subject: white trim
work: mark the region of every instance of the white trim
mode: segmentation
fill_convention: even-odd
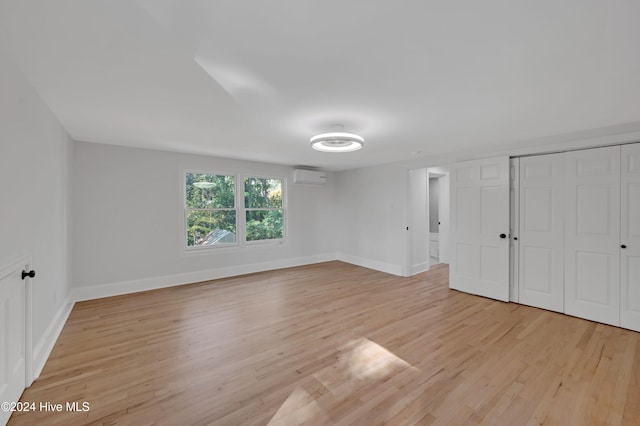
[[[239,218],[240,214],[239,203],[240,199],[238,194],[239,182],[239,177],[238,173],[230,173],[214,171],[203,171],[186,168],[181,171],[180,183],[182,190],[182,199],[179,205],[182,205],[182,219],[181,230],[182,240],[180,246],[185,254],[193,250],[207,250],[225,247],[237,247],[240,245],[239,234]],[[219,211],[231,211],[235,212],[236,237],[236,241],[231,243],[223,243],[218,245],[202,246],[188,246],[187,215],[188,210]],[[234,183],[234,207],[230,208],[194,209],[187,208],[186,195],[187,197],[186,174],[201,174],[215,176],[233,177]]]
[[[149,278],[111,283],[87,287],[76,287],[71,290],[71,300],[82,301],[157,289],[218,279],[259,272],[337,260],[334,253],[325,254],[264,262],[211,269]]]
[[[424,272],[428,271],[430,268],[430,263],[431,257],[429,257],[429,261],[422,262],[412,265],[411,271],[411,275],[413,275]]]
[[[301,266],[337,260],[363,267],[395,275],[402,276],[402,266],[377,261],[341,253],[326,253],[324,254],[263,262],[245,265],[239,265],[156,277],[110,283],[87,287],[76,287],[72,289],[67,306],[71,301],[77,302],[158,289],[230,277],[285,268]]]
[[[342,253],[338,253],[337,260],[352,264],[363,267],[398,276],[403,276],[403,266],[378,261]]]
[[[34,366],[33,331],[33,310],[32,306],[33,296],[33,283],[31,277],[25,277],[25,304],[24,308],[25,320],[25,372],[25,388],[29,388],[35,379],[34,372]],[[32,271],[32,258],[28,257],[28,262],[24,266],[26,271]]]
[[[426,258],[421,262],[412,264],[413,256],[412,249],[414,240],[420,241],[420,237],[416,232],[416,228],[418,223],[427,221],[425,231],[429,232],[430,213],[429,208],[429,201],[430,197],[429,192],[429,168],[422,167],[408,169],[405,174],[406,200],[406,223],[407,223],[405,235],[406,240],[405,249],[406,250],[405,259],[406,260],[402,276],[408,277],[429,270],[431,263],[428,235],[424,237],[427,239]],[[412,178],[412,172],[419,172],[424,170],[424,174],[426,190],[423,195],[425,196],[425,206],[424,216],[420,217],[413,209],[413,199],[416,195],[415,190],[415,184]]]
[[[14,272],[19,268],[23,269],[27,264],[31,264],[31,255],[28,253],[23,253],[23,254],[11,257],[0,263],[0,280],[5,278]]]
[[[410,178],[412,170],[419,170],[421,167],[410,168],[405,171],[404,176],[404,184],[406,197],[404,201],[407,206],[405,212],[405,227],[406,232],[404,232],[404,258],[405,262],[402,268],[401,275],[405,277],[408,277],[412,275],[411,254],[412,256],[411,243],[411,232],[413,232],[411,221],[411,214],[412,210],[410,205],[412,196],[410,183],[412,178]]]
[[[214,255],[219,252],[236,253],[242,253],[249,248],[251,249],[264,248],[268,249],[274,246],[289,246],[290,242],[283,240],[262,240],[260,241],[251,242],[250,244],[236,245],[206,246],[193,246],[186,250],[181,251],[180,256],[186,258],[196,256]],[[217,248],[215,250],[211,250],[212,246]]]
[[[33,373],[33,325],[32,303],[33,291],[33,286],[31,278],[27,278],[24,282],[25,287],[24,294],[24,338],[25,346],[24,350],[25,372],[25,388],[29,387],[32,383],[34,378]],[[16,271],[31,270],[32,262],[32,255],[28,252],[26,252],[8,259],[0,265],[0,280],[5,278]]]
[[[242,191],[238,201],[239,211],[241,210],[240,216],[240,227],[241,233],[240,244],[244,246],[250,246],[273,243],[280,244],[287,242],[288,236],[288,220],[287,216],[288,206],[288,182],[286,176],[276,175],[248,174],[240,174],[239,178]],[[265,240],[259,240],[247,241],[246,218],[247,211],[254,211],[257,210],[282,210],[283,234],[282,238]],[[245,204],[245,200],[244,196],[245,192],[245,179],[251,179],[249,178],[281,180],[281,190],[282,204],[280,208],[247,208]]]
[[[60,335],[73,308],[74,303],[70,297],[68,297],[51,321],[48,327],[34,348],[33,365],[36,367],[33,376],[34,380],[38,378],[47,361],[52,350]]]
[[[285,243],[285,239],[284,238],[276,239],[254,240],[250,241],[246,241],[246,229],[245,232],[245,236],[244,234],[245,240],[243,246],[244,247],[252,247],[264,245],[281,245]],[[283,210],[283,222],[284,224],[284,219],[285,213]],[[245,225],[246,223],[246,218],[245,220]],[[277,210],[281,210],[283,209],[279,209]]]
[[[225,248],[243,248],[249,246],[253,246],[277,244],[286,244],[288,237],[288,179],[283,175],[275,175],[244,173],[232,173],[198,170],[183,167],[180,176],[181,191],[182,195],[180,214],[182,218],[180,237],[181,256],[204,252],[212,253]],[[186,246],[188,240],[187,221],[187,210],[216,211],[234,211],[236,215],[236,242],[202,246]],[[234,208],[204,209],[191,209],[187,207],[186,198],[186,183],[185,179],[187,173],[194,174],[203,174],[217,176],[229,176],[234,178]],[[277,239],[246,241],[246,212],[252,210],[281,210],[283,214],[283,237]],[[244,186],[246,178],[281,180],[282,204],[281,208],[247,208],[244,204]]]
[[[519,240],[520,230],[519,226],[520,220],[519,214],[520,208],[520,158],[510,158],[510,236],[509,240],[510,248],[510,302],[519,303]],[[511,173],[513,170],[513,176]]]

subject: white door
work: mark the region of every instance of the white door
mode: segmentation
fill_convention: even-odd
[[[519,241],[519,303],[559,312],[564,312],[564,154],[550,154],[520,158],[520,185],[519,196],[520,202]]]
[[[509,300],[513,302],[519,303],[519,286],[518,282],[519,278],[519,261],[518,257],[519,249],[519,172],[520,158],[510,159],[510,216],[510,251],[509,255],[510,259],[509,276]]]
[[[439,178],[440,185],[439,220],[440,218],[439,237],[439,262],[449,264],[449,219],[450,215],[449,214],[449,187],[450,189],[448,170],[447,170],[445,175]]]
[[[571,315],[613,325],[620,325],[620,146],[566,152],[565,235],[565,313]]]
[[[13,267],[0,270],[0,397],[0,402],[17,402],[25,387],[25,289],[24,282],[21,277],[22,267]],[[0,424],[5,424],[12,413],[0,409]]]
[[[450,182],[451,243],[450,248],[450,288],[504,301],[509,301],[509,157],[499,157],[454,164],[451,169]]]
[[[621,146],[621,234],[620,245],[621,281],[621,326],[635,330],[640,332],[640,143]]]

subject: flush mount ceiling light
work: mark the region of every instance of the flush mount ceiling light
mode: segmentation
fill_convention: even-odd
[[[358,150],[362,148],[365,140],[359,135],[342,131],[344,126],[340,125],[336,125],[333,127],[339,127],[339,131],[334,131],[313,136],[310,140],[312,148],[319,151],[328,152],[349,152]]]
[[[212,182],[208,182],[204,181],[206,182],[196,182],[192,185],[200,189],[210,189],[214,187],[215,185],[216,184]]]

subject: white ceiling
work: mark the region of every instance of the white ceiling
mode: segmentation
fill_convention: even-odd
[[[187,152],[337,170],[372,165],[426,155],[438,155],[537,140],[552,141],[555,136],[579,131],[582,136],[608,128],[640,124],[640,1],[634,0],[385,0],[273,0],[267,1],[101,0],[0,0],[0,47],[11,56],[75,140]],[[328,130],[336,122],[366,138],[364,150],[342,154],[315,152],[307,142],[313,134]]]

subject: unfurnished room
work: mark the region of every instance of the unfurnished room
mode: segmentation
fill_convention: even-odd
[[[489,1],[182,0],[0,0],[0,425],[639,425],[640,421],[640,1],[631,0]]]

